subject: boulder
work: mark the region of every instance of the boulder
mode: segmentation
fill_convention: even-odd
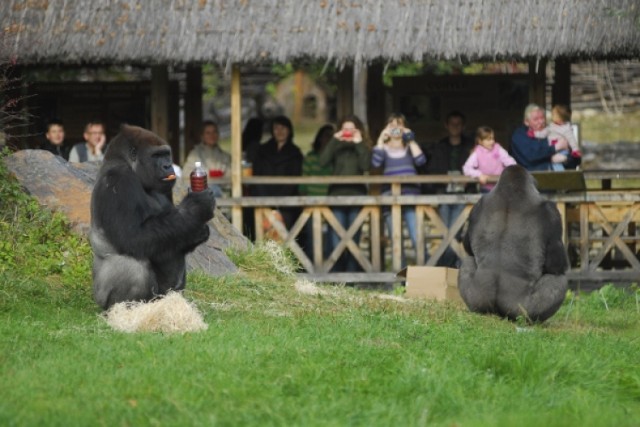
[[[87,237],[90,227],[90,204],[91,194],[100,164],[92,162],[80,163],[70,163],[61,158],[43,150],[21,150],[3,159],[10,172],[14,174],[25,190],[47,208],[63,213],[69,220],[74,231]],[[210,222],[211,235],[208,241],[201,245],[187,257],[188,270],[198,269],[215,276],[234,272],[238,269],[225,254],[223,250],[228,247],[246,249],[250,242],[236,229],[229,222],[216,207],[214,218]],[[187,192],[187,186],[178,179],[174,188],[174,201],[180,201]]]

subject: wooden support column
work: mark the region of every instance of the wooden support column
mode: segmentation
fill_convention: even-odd
[[[373,64],[368,67],[366,95],[367,109],[367,120],[371,137],[375,140],[384,128],[386,120],[385,101],[385,88],[383,82],[383,74],[384,68],[382,64]]]
[[[240,66],[236,64],[232,67],[231,90],[231,168],[232,190],[232,198],[238,198],[242,197],[242,185],[241,181],[242,177],[241,161],[242,157],[242,144],[241,137],[242,131],[241,108]],[[235,205],[232,209],[232,223],[236,229],[242,231],[242,207]]]
[[[547,62],[546,59],[534,59],[529,62],[529,103],[534,103],[541,107],[546,109],[546,66]]]
[[[561,104],[568,106],[571,106],[571,62],[566,59],[556,59],[554,63],[554,83],[552,89],[552,105]]]
[[[169,86],[168,69],[166,65],[161,65],[151,67],[151,130],[163,139],[168,141],[168,131],[169,117],[168,100]]]
[[[183,162],[187,155],[193,147],[200,139],[201,127],[203,116],[202,93],[203,95],[202,70],[201,66],[189,65],[186,69],[186,89],[184,109],[185,114],[184,117],[185,122],[184,133],[184,152],[181,154],[180,161]]]
[[[294,107],[292,120],[295,125],[301,122],[303,113],[303,104],[304,82],[304,74],[302,70],[296,70],[294,76]]]
[[[367,86],[368,74],[366,66],[361,65],[354,70],[353,84],[353,108],[354,114],[360,118],[363,122],[365,129],[370,130],[370,127],[368,122],[367,107]]]
[[[392,229],[390,234],[392,251],[392,267],[394,272],[400,271],[402,264],[402,254],[403,250],[401,205],[394,203],[391,207],[392,225]],[[401,184],[397,183],[391,183],[391,189],[392,195],[397,196],[401,195]]]
[[[346,67],[338,72],[337,87],[337,111],[338,121],[339,121],[346,116],[353,114],[353,71],[353,67]]]

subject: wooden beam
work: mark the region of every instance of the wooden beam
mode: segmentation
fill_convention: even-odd
[[[362,65],[356,68],[353,79],[353,108],[354,114],[360,118],[363,122],[365,129],[369,130],[370,129],[368,121],[367,106],[367,91],[368,71],[366,66]]]
[[[180,155],[180,161],[183,162],[186,156],[200,139],[201,127],[203,116],[202,93],[203,95],[202,70],[201,66],[188,65],[186,69],[186,89],[184,109],[185,113],[184,142],[184,150]]]
[[[554,82],[552,88],[552,105],[562,104],[567,106],[571,106],[571,62],[566,59],[556,59],[554,62]]]
[[[338,121],[345,117],[353,114],[353,87],[354,83],[353,76],[353,68],[347,66],[338,72],[337,85],[337,111]]]
[[[369,127],[369,132],[374,142],[385,126],[387,113],[385,110],[385,97],[386,89],[383,82],[383,73],[384,69],[383,64],[373,64],[368,67],[366,95],[367,103],[367,120]]]
[[[165,140],[168,140],[168,125],[169,121],[168,116],[169,111],[168,106],[168,85],[169,81],[168,74],[168,69],[166,65],[160,65],[151,67],[151,130]]]
[[[240,69],[238,64],[232,66],[231,93],[231,168],[232,190],[232,198],[238,198],[242,196],[242,171],[241,167],[242,151],[242,146],[241,135],[242,131],[241,104]],[[238,230],[242,230],[242,210],[241,206],[234,206],[232,209],[232,223]]]
[[[303,112],[303,105],[304,83],[304,72],[301,70],[296,70],[294,74],[294,87],[293,91],[294,101],[293,118],[292,116],[293,123],[298,124],[302,120]]]
[[[529,102],[534,103],[541,107],[546,109],[546,69],[547,59],[534,59],[529,62]]]

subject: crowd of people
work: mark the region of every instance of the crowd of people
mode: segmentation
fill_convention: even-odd
[[[391,114],[374,144],[360,118],[354,116],[344,117],[337,126],[326,124],[318,129],[309,152],[305,156],[294,141],[294,128],[290,118],[283,116],[274,117],[266,126],[262,119],[253,118],[248,121],[242,134],[243,161],[251,165],[253,176],[351,176],[366,175],[373,167],[386,176],[408,176],[420,174],[463,175],[476,179],[478,184],[402,184],[401,195],[436,194],[460,194],[474,192],[489,193],[494,186],[492,177],[499,176],[508,165],[519,164],[531,171],[575,169],[580,163],[581,153],[571,126],[571,110],[565,105],[555,105],[551,111],[551,123],[547,126],[545,109],[531,103],[524,110],[523,124],[513,132],[508,150],[495,139],[495,131],[486,125],[475,129],[475,137],[466,133],[466,117],[461,111],[451,111],[444,120],[445,136],[434,144],[418,141],[403,114]],[[96,119],[88,122],[84,128],[83,141],[71,146],[66,144],[64,126],[60,120],[52,120],[47,124],[42,148],[70,162],[99,161],[103,159],[107,141],[104,124]],[[189,152],[183,165],[189,168],[199,161],[212,177],[230,175],[232,157],[219,144],[219,127],[214,121],[205,121],[202,125],[200,140]],[[368,194],[368,185],[357,183],[341,184],[255,185],[245,190],[253,196],[355,196]],[[342,240],[341,234],[347,233],[360,214],[360,207],[349,204],[331,206],[331,211],[343,230],[337,230],[324,224],[322,235],[323,258],[327,258]],[[417,241],[416,211],[414,206],[402,206],[401,218],[415,249]],[[445,226],[450,229],[462,211],[465,205],[448,203],[438,205],[439,214]],[[355,272],[363,270],[349,250],[344,250],[331,271]],[[291,230],[301,212],[300,207],[274,206],[285,227]],[[311,257],[314,235],[311,225],[307,223],[306,232],[299,234],[299,242]],[[448,248],[438,261],[438,265],[457,267],[460,261],[456,253]],[[392,232],[390,208],[384,207],[381,213],[390,237]],[[244,229],[252,237],[253,217],[251,210],[246,208],[244,218],[251,226]],[[355,242],[360,242],[360,226],[351,231]],[[224,197],[223,189],[216,185],[211,185],[217,197]],[[382,194],[390,194],[390,187],[386,185],[381,188]],[[265,129],[268,133],[267,141],[262,142]]]

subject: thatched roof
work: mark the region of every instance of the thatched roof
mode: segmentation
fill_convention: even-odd
[[[223,64],[264,61],[283,62],[298,58],[320,59],[338,63],[354,62],[420,60],[425,58],[478,60],[569,57],[609,58],[631,58],[640,56],[640,6],[636,0],[300,0],[3,0],[0,4],[0,26],[7,51],[23,63],[167,63],[214,62]]]

